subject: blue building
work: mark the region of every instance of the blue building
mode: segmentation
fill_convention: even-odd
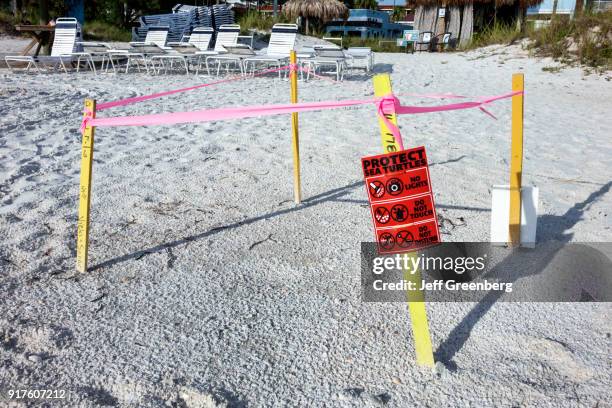
[[[528,8],[527,13],[529,15],[548,15],[552,14],[553,8],[554,0],[545,0],[538,5],[534,6]],[[575,10],[576,0],[557,0],[557,8],[556,12],[559,14],[564,14],[573,15]]]
[[[335,20],[326,24],[326,34],[334,36],[358,36],[363,39],[376,37],[387,38],[397,38],[401,36],[403,30],[413,28],[406,25],[394,23],[390,22],[390,15],[386,12],[367,9],[349,9],[349,17],[346,21],[342,20]]]

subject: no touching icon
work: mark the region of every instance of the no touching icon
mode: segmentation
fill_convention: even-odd
[[[391,214],[394,220],[398,222],[404,222],[408,217],[408,210],[406,206],[402,204],[398,204],[392,207]]]

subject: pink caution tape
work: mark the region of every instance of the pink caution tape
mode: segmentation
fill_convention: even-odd
[[[234,81],[244,79],[240,74],[232,77],[212,82],[189,87],[183,88],[157,93],[141,96],[123,99],[109,102],[101,103],[96,106],[97,111],[108,109],[119,106],[123,106],[149,100],[184,92]],[[280,71],[287,70],[291,66],[282,66],[284,67],[262,70],[255,73],[252,76],[257,76]]]
[[[500,95],[485,97],[478,97],[476,101],[433,106],[402,106],[397,98],[393,95],[387,95],[379,102],[378,109],[378,115],[381,117],[396,139],[401,140],[399,129],[384,115],[393,113],[400,114],[416,114],[437,112],[477,108],[494,118],[495,118],[491,113],[485,110],[484,106],[495,101],[524,93],[521,91],[516,91]]]
[[[402,106],[395,95],[388,95],[382,98],[377,98],[337,101],[310,102],[291,104],[267,105],[199,110],[193,111],[119,117],[99,118],[94,119],[87,115],[83,118],[82,130],[87,126],[104,127],[165,125],[185,123],[193,123],[284,114],[323,110],[370,104],[375,104],[378,108],[378,115],[382,118],[396,138],[400,138],[399,129],[385,117],[385,114],[417,114],[475,108],[483,109],[485,105],[498,100],[511,97],[522,93],[522,90],[501,95],[486,97],[479,97],[476,101],[434,106]]]

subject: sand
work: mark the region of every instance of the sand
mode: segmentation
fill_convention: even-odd
[[[9,405],[8,390],[39,388],[65,390],[67,400],[46,401],[53,406],[355,406],[556,406],[605,407],[612,400],[610,358],[610,303],[498,303],[488,306],[467,303],[432,303],[427,306],[438,367],[433,371],[416,367],[406,304],[367,304],[360,300],[359,242],[374,239],[360,168],[360,157],[381,152],[376,116],[372,107],[300,114],[300,130],[304,203],[296,207],[292,202],[290,117],[282,116],[178,126],[100,129],[96,132],[89,273],[77,274],[74,267],[80,148],[79,129],[84,98],[107,101],[211,81],[205,76],[127,74],[18,74],[2,69],[0,77],[0,406]],[[542,68],[557,65],[550,60],[530,58],[518,47],[495,46],[467,53],[398,55],[376,54],[376,72],[390,72],[396,93],[451,92],[468,95],[492,95],[510,91],[512,72],[526,74],[524,183],[540,188],[538,240],[560,239],[578,242],[609,242],[611,234],[612,83],[609,74],[589,74],[577,67],[548,73]],[[406,147],[426,145],[437,207],[443,223],[444,241],[487,241],[489,236],[491,186],[508,183],[510,100],[491,105],[496,121],[476,110],[400,117]],[[100,116],[139,114],[289,101],[289,83],[273,76],[240,81],[104,112]],[[298,84],[300,101],[370,97],[373,93],[371,76],[355,71],[341,83],[316,80]],[[401,97],[405,103],[433,103],[427,100]]]

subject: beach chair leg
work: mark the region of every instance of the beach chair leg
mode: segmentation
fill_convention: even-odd
[[[95,62],[92,60],[94,59],[90,57],[89,59],[90,61],[91,67],[94,73],[94,75],[97,75],[97,70],[95,66]]]
[[[188,62],[186,58],[183,58],[183,61],[185,65],[185,66],[186,73],[188,76],[189,72]]]
[[[62,67],[65,73],[68,74],[68,72],[64,62],[62,58],[60,56],[60,64]]]

